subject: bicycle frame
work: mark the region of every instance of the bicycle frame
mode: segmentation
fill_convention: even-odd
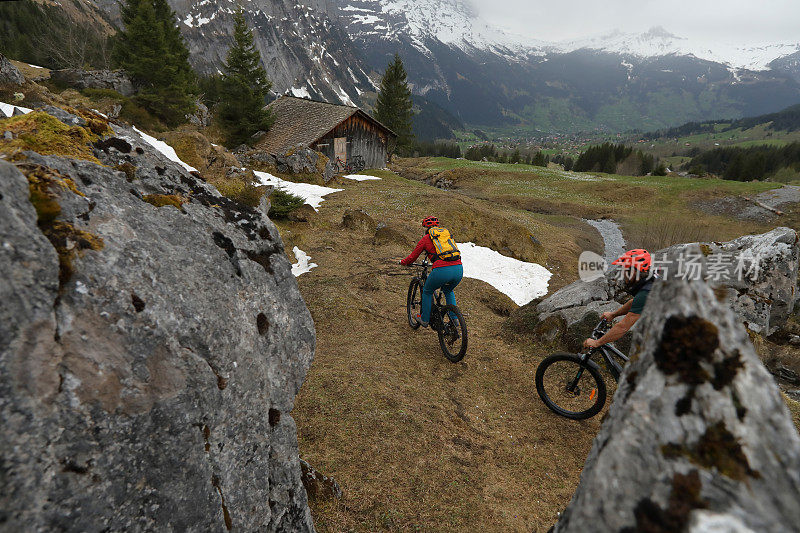
[[[615,381],[618,381],[626,363],[629,361],[629,357],[624,354],[611,343],[608,343],[581,354],[581,361],[589,361],[594,354],[599,352],[602,356],[608,369]],[[605,320],[601,320],[592,332],[592,339],[600,339],[610,328],[610,324]],[[581,376],[582,371],[580,371],[575,380],[576,385]],[[623,362],[621,364],[615,360],[615,356]]]
[[[421,269],[419,273],[416,277],[420,283],[420,291],[423,288],[427,279],[431,263],[426,259],[421,263],[413,263],[411,266],[417,267]],[[441,300],[443,296],[443,293],[441,289],[436,289],[433,294],[432,317],[435,309],[437,314],[440,314],[440,310],[443,306]]]

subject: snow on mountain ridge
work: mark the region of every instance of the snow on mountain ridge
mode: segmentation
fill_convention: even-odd
[[[735,69],[744,69],[756,71],[769,69],[769,64],[776,59],[800,51],[800,42],[781,42],[752,45],[692,40],[674,35],[660,27],[654,27],[643,33],[625,33],[618,30],[599,36],[553,44],[551,50],[564,53],[584,49],[595,50],[645,58],[671,55],[690,56],[723,64]]]
[[[800,42],[779,42],[748,45],[707,41],[679,37],[658,26],[642,33],[628,33],[617,30],[610,33],[571,41],[549,42],[504,31],[490,24],[479,16],[478,12],[465,0],[339,0],[339,11],[350,34],[394,40],[410,39],[412,45],[423,53],[430,54],[426,40],[433,39],[466,52],[481,51],[493,52],[510,59],[571,52],[582,49],[593,50],[645,58],[672,55],[690,56],[723,64],[733,69],[767,70],[771,61],[800,51]]]
[[[351,35],[355,34],[379,36],[391,40],[409,39],[414,46],[423,53],[430,54],[426,41],[432,39],[468,52],[475,50],[490,51],[506,57],[521,57],[542,46],[544,42],[504,32],[481,19],[470,5],[462,0],[350,0],[341,2],[340,12],[346,20],[346,24]]]

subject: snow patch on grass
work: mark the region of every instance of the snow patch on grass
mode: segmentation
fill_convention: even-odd
[[[526,262],[505,256],[487,247],[478,246],[470,242],[457,244],[461,253],[465,277],[481,280],[491,285],[499,291],[508,296],[519,306],[525,305],[534,299],[547,294],[549,282],[552,273],[539,264]]]
[[[318,266],[316,263],[310,263],[310,256],[296,246],[292,249],[298,263],[292,264],[291,268],[292,274],[296,277],[308,272],[312,269]]]
[[[158,140],[151,136],[146,134],[138,129],[134,125],[133,130],[140,135],[143,140],[149,144],[168,159],[180,165],[188,171],[196,171],[197,169],[183,162],[177,155],[174,149],[166,143]]]
[[[342,191],[344,189],[337,189],[305,183],[296,183],[281,179],[266,172],[254,171],[255,176],[257,177],[261,185],[266,185],[274,187],[303,198],[307,204],[312,206],[316,211],[325,198],[323,197],[333,193]]]
[[[8,118],[14,115],[14,110],[17,109],[24,114],[28,114],[32,111],[31,109],[2,102],[0,102],[0,113],[2,116],[1,118]]]
[[[353,174],[355,175],[348,175],[342,177],[350,180],[359,181],[380,180],[381,178],[376,176],[366,175],[359,175]]]

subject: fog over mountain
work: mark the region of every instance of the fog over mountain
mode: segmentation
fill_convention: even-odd
[[[659,25],[690,39],[706,40],[752,44],[786,40],[800,42],[800,3],[792,0],[766,0],[759,2],[744,0],[677,0],[670,2],[647,0],[609,0],[605,2],[590,0],[565,0],[557,3],[540,0],[505,0],[501,2],[490,0],[471,0],[472,7],[488,22],[512,32],[554,41],[579,39],[616,30],[627,32],[640,32]]]

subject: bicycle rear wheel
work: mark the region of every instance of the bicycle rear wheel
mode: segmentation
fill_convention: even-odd
[[[461,361],[464,357],[466,353],[468,342],[468,335],[466,322],[458,306],[448,305],[441,306],[441,318],[442,326],[437,333],[439,338],[440,346],[446,358],[453,363]]]
[[[421,326],[416,316],[421,312],[421,304],[422,288],[420,285],[420,279],[414,278],[410,283],[407,296],[407,319],[409,324],[412,329],[417,329]]]
[[[536,389],[543,402],[556,414],[575,420],[583,420],[596,415],[605,404],[607,392],[605,383],[596,364],[591,361],[583,362],[578,355],[565,353],[556,353],[544,359],[538,366],[535,378]]]

